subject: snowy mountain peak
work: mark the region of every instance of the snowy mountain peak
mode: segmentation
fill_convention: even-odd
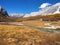
[[[25,15],[23,14],[18,14],[14,13],[16,14],[11,14],[8,16],[18,18],[19,17],[23,17]]]
[[[55,6],[60,6],[60,2],[58,3],[56,3]]]
[[[59,13],[60,15],[60,3],[57,3],[53,5],[48,7],[49,8],[46,8],[43,10],[39,12],[41,16],[42,15],[46,15]]]
[[[2,7],[3,6],[0,6],[0,10]]]
[[[59,13],[60,15],[60,6],[54,13],[54,14]]]
[[[57,3],[48,7],[44,8],[37,12],[34,12],[33,14],[33,12],[29,14],[24,16],[25,17],[35,16],[39,15],[46,16],[44,15],[56,14],[60,14],[60,2],[58,3]]]
[[[59,13],[60,15],[60,3],[57,3],[53,6],[57,7],[57,9],[53,14]]]

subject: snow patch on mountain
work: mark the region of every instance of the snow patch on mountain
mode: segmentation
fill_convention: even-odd
[[[60,2],[58,3],[57,3],[51,6],[47,7],[46,7],[42,9],[37,12],[33,12],[29,14],[27,14],[23,17],[27,17],[39,15],[43,16],[52,14],[56,14],[59,13],[60,15]]]
[[[56,13],[60,14],[60,6],[57,10],[57,11],[54,12],[54,14],[58,14]]]
[[[14,18],[22,17],[25,15],[23,14],[19,14],[13,13],[15,14],[10,14],[10,17],[16,17]]]
[[[27,14],[23,17],[28,17],[35,16],[39,13],[37,12],[33,12],[29,14]]]

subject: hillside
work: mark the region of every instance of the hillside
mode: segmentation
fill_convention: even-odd
[[[0,6],[0,22],[3,22],[14,21],[11,17],[10,18],[6,10]]]
[[[0,22],[6,22],[13,21],[13,19],[12,19],[8,16],[4,16],[0,14]]]
[[[51,14],[53,15],[49,15],[41,16],[42,15],[32,16],[23,18],[19,18],[15,20],[17,21],[22,21],[33,20],[39,20],[50,21],[56,21],[60,20],[60,14]]]

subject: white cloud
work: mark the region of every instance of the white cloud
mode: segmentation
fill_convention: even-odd
[[[45,7],[52,5],[49,3],[45,3],[41,4],[42,5],[38,8],[47,8]]]
[[[38,12],[32,12],[28,14],[24,14],[26,15],[23,17],[27,17],[39,15],[41,10],[36,11]],[[51,5],[50,3],[44,3],[40,5],[42,6],[38,7],[42,9],[47,7]]]

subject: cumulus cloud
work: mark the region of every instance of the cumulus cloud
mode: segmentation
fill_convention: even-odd
[[[51,5],[50,3],[45,3],[41,4],[42,5],[38,8],[45,8]]]

